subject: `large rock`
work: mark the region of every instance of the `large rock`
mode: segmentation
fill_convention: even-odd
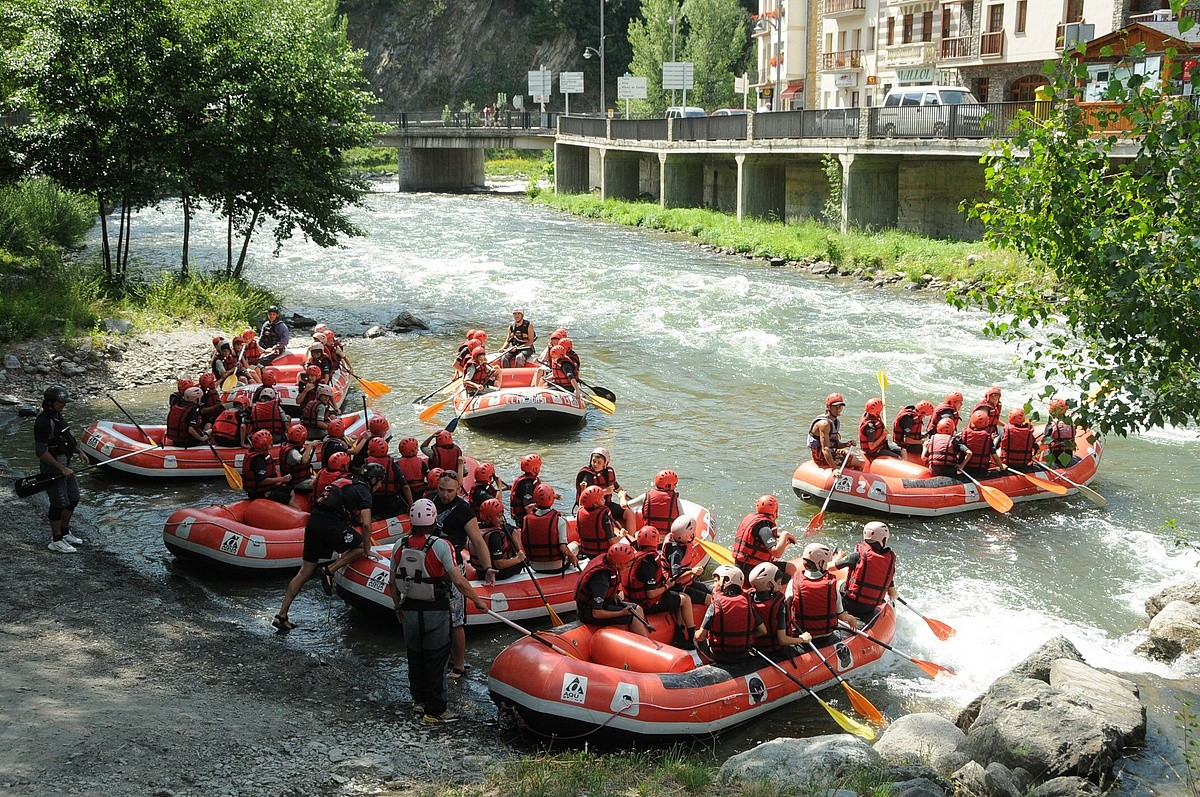
[[[286,324],[293,329],[310,329],[316,326],[318,322],[314,319],[295,313],[294,312],[290,318],[285,319]]]
[[[1000,763],[1010,768],[1021,767],[1042,777],[1075,775],[1099,782],[1107,776],[1118,753],[1120,744],[1118,731],[1086,701],[1074,695],[1064,693],[1039,680],[1014,676],[1006,676],[996,681],[984,696],[978,716],[968,731],[962,750],[980,764]]]
[[[1148,616],[1152,619],[1159,613],[1166,604],[1177,600],[1200,605],[1200,581],[1173,585],[1166,587],[1145,601],[1145,610]]]
[[[890,797],[946,797],[947,791],[936,783],[926,778],[918,778],[910,780],[892,783],[890,789]]]
[[[1200,606],[1181,600],[1175,600],[1168,603],[1154,616],[1149,625],[1149,640],[1138,647],[1139,652],[1164,661],[1172,661],[1183,653],[1189,653],[1200,649]]]
[[[923,764],[946,776],[958,769],[968,760],[958,749],[966,737],[963,731],[953,723],[937,714],[927,713],[917,713],[901,717],[891,724],[874,746],[884,762],[890,764]]]
[[[1034,679],[1049,683],[1051,664],[1058,659],[1067,659],[1084,663],[1083,656],[1073,644],[1065,637],[1060,635],[1052,638],[1044,643],[1011,669],[1007,674]],[[984,695],[976,697],[959,715],[955,723],[963,730],[968,729],[977,715]]]
[[[838,734],[804,739],[778,738],[730,758],[721,766],[720,781],[752,783],[767,781],[784,792],[809,790],[814,786],[827,786],[844,777],[864,768],[877,768],[880,764],[880,756],[871,746],[859,738],[845,734]]]
[[[17,356],[10,354],[6,354],[3,359],[4,368],[8,370],[18,371],[22,369],[22,364],[20,360]]]
[[[1098,786],[1090,781],[1082,778],[1071,776],[1064,776],[1049,780],[1035,787],[1028,792],[1028,797],[1099,797],[1101,792]]]
[[[407,311],[403,311],[386,324],[387,329],[394,332],[408,332],[414,330],[429,330],[428,326],[424,321]]]
[[[950,776],[958,794],[977,795],[981,797],[1022,797],[1011,772],[1004,766],[994,762],[985,767],[974,761],[969,761]]]
[[[107,332],[123,335],[127,334],[132,330],[133,326],[132,322],[124,319],[102,319],[101,324]]]
[[[1121,746],[1141,744],[1145,741],[1146,729],[1146,712],[1141,700],[1137,684],[1112,674],[1102,672],[1083,664],[1065,659],[1059,659],[1052,664],[1050,675],[1050,685],[1066,694],[1074,695],[1086,701],[1113,726],[1118,730]]]

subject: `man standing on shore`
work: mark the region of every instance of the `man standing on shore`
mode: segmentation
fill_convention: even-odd
[[[36,418],[34,426],[35,453],[38,458],[42,473],[62,474],[63,478],[56,480],[47,491],[50,503],[48,515],[52,534],[49,550],[62,553],[71,553],[84,541],[72,533],[69,524],[80,497],[78,483],[70,464],[71,457],[76,453],[77,444],[63,415],[64,408],[70,400],[66,390],[62,386],[54,385],[44,390],[43,411]]]

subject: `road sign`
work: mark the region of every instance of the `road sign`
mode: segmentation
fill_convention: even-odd
[[[564,94],[584,93],[584,72],[560,72],[559,77],[560,92]]]
[[[549,69],[532,70],[527,73],[528,83],[528,93],[534,98],[534,102],[540,103],[548,102],[552,92],[552,74]]]
[[[744,93],[748,91],[748,79],[746,75],[741,76],[735,76],[734,81],[734,93]]]
[[[617,95],[618,99],[647,99],[647,77],[623,76],[617,78]]]
[[[662,88],[668,90],[680,89],[685,91],[694,87],[694,62],[664,62],[662,69]]]

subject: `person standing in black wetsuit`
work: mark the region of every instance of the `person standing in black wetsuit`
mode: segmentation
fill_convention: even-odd
[[[50,503],[48,515],[52,537],[47,549],[61,553],[74,553],[83,540],[72,533],[69,523],[80,498],[78,482],[69,462],[77,449],[77,443],[63,414],[66,405],[70,400],[67,390],[58,384],[45,389],[42,412],[35,419],[34,430],[35,450],[42,473],[62,474],[63,478],[53,482],[47,492]]]

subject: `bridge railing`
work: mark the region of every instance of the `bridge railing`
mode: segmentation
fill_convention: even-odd
[[[754,124],[754,135],[756,139],[855,138],[859,135],[860,108],[844,108],[842,109],[808,110],[763,113],[755,115]]]
[[[606,118],[596,117],[575,116],[559,115],[559,133],[573,135],[604,139],[607,135],[607,122]]]
[[[611,135],[612,139],[637,140],[667,140],[668,134],[667,119],[627,119],[621,120],[613,119],[611,127]]]
[[[869,138],[933,138],[956,139],[1007,138],[1014,134],[1013,126],[1023,111],[1035,116],[1049,114],[1050,103],[1026,102],[1001,102],[955,105],[879,107],[869,109]]]
[[[376,121],[405,130],[417,130],[435,128],[526,130],[540,128],[542,121],[539,114],[528,111],[504,110],[487,117],[480,111],[463,112],[441,111],[415,111],[381,112],[373,114]]]
[[[736,115],[732,116],[708,117],[693,117],[679,118],[674,121],[673,140],[746,140],[748,133],[747,115]]]

